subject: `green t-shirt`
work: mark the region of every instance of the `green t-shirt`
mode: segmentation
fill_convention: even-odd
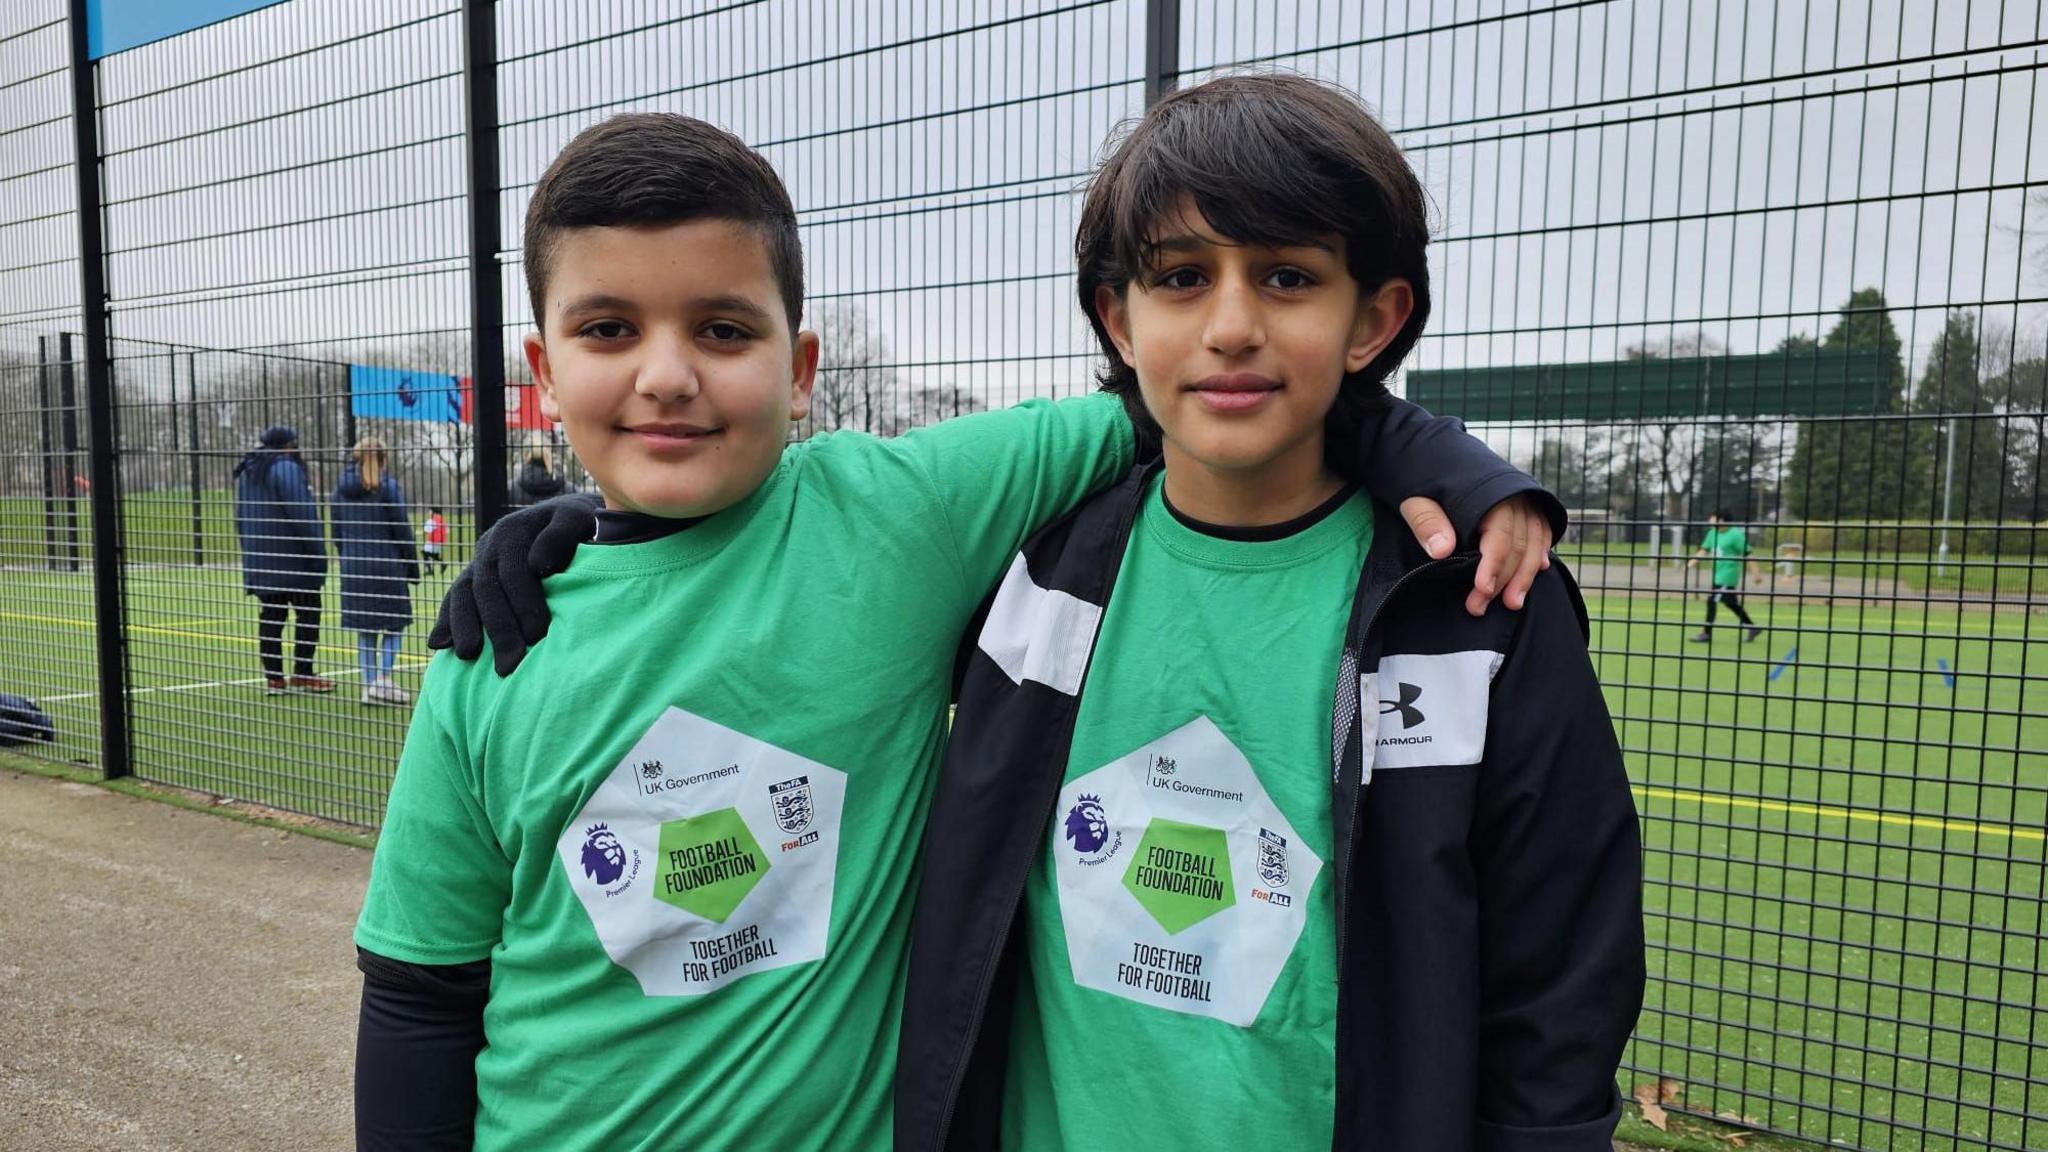
[[[442,654],[431,665],[397,773],[355,941],[372,952],[422,965],[491,960],[485,1048],[478,1058],[477,1149],[627,1150],[665,1148],[885,1149],[915,864],[946,729],[952,659],[965,622],[1028,533],[1128,467],[1133,444],[1118,400],[1104,396],[972,416],[887,441],[837,434],[790,446],[773,475],[746,500],[687,531],[647,543],[580,548],[571,569],[547,582],[553,626],[510,678]]]
[[[1104,1147],[1130,1152],[1211,1147],[1256,1135],[1260,1148],[1325,1150],[1332,1140],[1337,996],[1332,858],[1331,701],[1344,631],[1372,534],[1371,506],[1360,494],[1311,527],[1278,541],[1236,543],[1199,533],[1172,517],[1155,483],[1131,538],[1093,656],[1062,791],[1025,893],[1026,967],[1016,1000],[1004,1115],[1005,1146],[1026,1149]]]
[[[1743,562],[1750,552],[1745,533],[1740,527],[1729,526],[1721,529],[1709,529],[1701,546],[1714,557],[1714,587],[1739,588],[1743,582]]]

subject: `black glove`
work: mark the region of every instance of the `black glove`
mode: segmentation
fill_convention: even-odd
[[[431,649],[452,648],[459,659],[476,660],[481,654],[485,637],[490,638],[497,674],[507,676],[519,665],[529,647],[545,637],[550,621],[542,580],[567,569],[577,547],[594,537],[599,499],[591,496],[571,494],[507,514],[478,540],[473,560],[455,579],[445,596],[428,641]]]

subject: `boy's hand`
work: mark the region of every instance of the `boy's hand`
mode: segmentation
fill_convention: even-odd
[[[586,496],[572,494],[509,513],[478,540],[474,560],[456,577],[443,601],[428,642],[431,648],[452,648],[459,659],[476,660],[481,654],[485,637],[490,638],[497,674],[507,676],[517,667],[530,647],[546,635],[550,620],[542,580],[567,569],[577,547],[595,536],[597,502]]]
[[[1483,615],[1491,601],[1505,589],[1504,604],[1511,610],[1520,610],[1539,571],[1549,569],[1549,552],[1553,539],[1550,524],[1535,500],[1525,495],[1510,498],[1493,507],[1480,522],[1479,559],[1472,592],[1467,596],[1466,609],[1473,616]],[[1432,558],[1443,559],[1455,549],[1455,532],[1441,506],[1428,498],[1412,497],[1402,502],[1399,509],[1419,543]]]

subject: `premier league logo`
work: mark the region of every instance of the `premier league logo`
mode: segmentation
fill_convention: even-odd
[[[1108,839],[1109,827],[1105,811],[1098,796],[1082,794],[1067,815],[1065,823],[1065,837],[1072,842],[1075,850],[1083,856],[1099,852]]]
[[[1259,832],[1257,866],[1258,875],[1271,888],[1285,887],[1289,878],[1287,839],[1262,827]]]
[[[411,375],[401,377],[396,390],[397,397],[401,405],[408,408],[413,407],[417,404],[418,399]]]
[[[793,835],[802,832],[810,826],[813,818],[813,803],[809,776],[800,776],[771,785],[768,789],[776,825],[782,832]]]
[[[623,873],[627,862],[623,845],[604,823],[598,823],[587,829],[581,857],[586,875],[602,887],[612,885]]]

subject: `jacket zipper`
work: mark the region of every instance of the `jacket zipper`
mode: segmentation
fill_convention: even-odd
[[[1343,849],[1340,877],[1343,894],[1343,914],[1338,925],[1338,978],[1341,986],[1348,943],[1348,932],[1352,906],[1351,890],[1356,844],[1360,834],[1360,820],[1367,783],[1362,774],[1353,791],[1347,837]],[[1404,572],[1371,609],[1359,640],[1362,657],[1381,612],[1410,581],[1426,574],[1440,572],[1472,562],[1468,556],[1454,556],[1439,560],[1433,560]],[[1372,731],[1376,730],[1376,717],[1369,719],[1360,711],[1360,764],[1369,753]],[[1339,688],[1356,692],[1356,684]],[[1365,675],[1362,665],[1359,674]]]
[[[981,979],[974,1001],[980,1007],[967,1031],[946,1093],[945,1104],[933,1146],[934,1152],[943,1150],[958,1104],[958,1099],[988,1007],[987,1002],[1016,914],[1029,882],[1029,862],[1006,904],[1009,914],[999,929],[990,954],[991,960]],[[1114,553],[1117,566],[1104,590],[1103,609],[1089,643],[1090,663],[1107,617],[1108,601],[1139,510],[1149,487],[1149,469],[1146,482],[1140,485],[1138,497],[1120,518],[1118,537]],[[1060,780],[1064,778],[1065,764],[1061,765],[1035,828],[1044,829],[1057,811]],[[1086,672],[1076,689],[1073,706],[1065,723],[1063,746],[1069,749],[1087,679]]]

